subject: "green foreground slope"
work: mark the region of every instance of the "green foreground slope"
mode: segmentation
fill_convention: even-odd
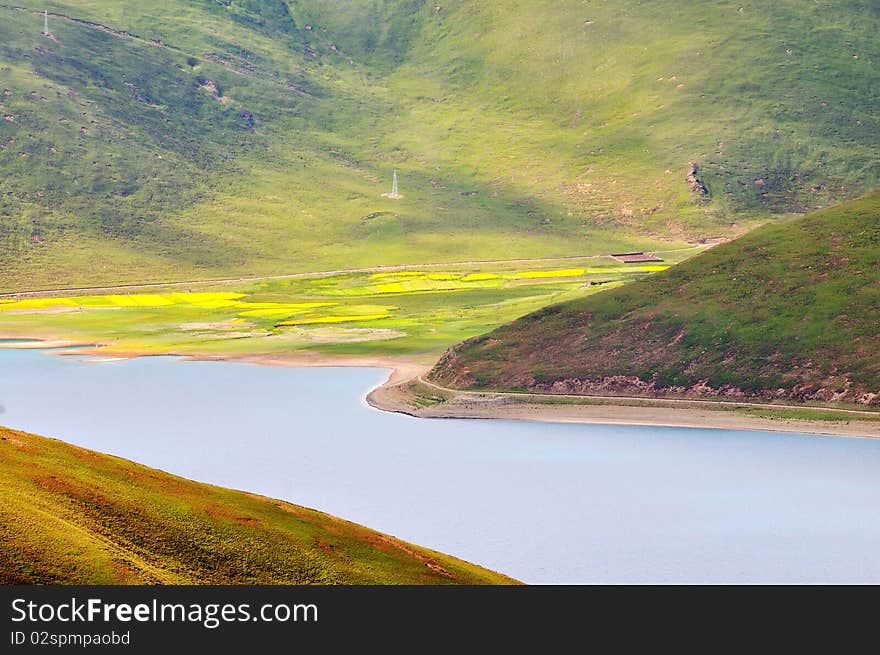
[[[272,499],[193,482],[114,457],[108,456],[53,440],[0,427],[0,584],[508,584],[511,579],[445,555],[424,549],[319,512]]]
[[[659,274],[595,296],[546,308],[450,350],[432,372],[433,379],[452,387],[517,389],[575,393],[662,394],[774,398],[880,405],[880,192],[782,224],[766,226]]]
[[[880,11],[874,2],[681,3],[671,0],[444,2],[413,0],[227,0],[114,2],[110,0],[17,0],[0,8],[0,291],[308,271],[389,264],[594,254],[739,233],[757,221],[812,209],[861,194],[880,182],[880,44]],[[394,169],[399,170],[403,200],[384,199]],[[49,36],[42,35],[44,9],[49,9]]]

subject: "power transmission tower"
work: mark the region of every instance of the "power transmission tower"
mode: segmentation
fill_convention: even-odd
[[[399,194],[398,187],[398,183],[397,172],[395,169],[393,173],[392,189],[390,193],[385,193],[381,195],[384,197],[389,198],[394,200],[398,200],[404,197]]]

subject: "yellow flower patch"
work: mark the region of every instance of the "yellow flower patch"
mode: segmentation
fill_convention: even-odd
[[[310,318],[294,319],[277,324],[280,326],[291,326],[315,324],[325,324],[349,322],[360,322],[377,320],[391,317],[390,313],[384,313],[380,314],[354,315],[333,315]]]
[[[560,270],[534,271],[519,272],[512,275],[513,279],[529,279],[552,278],[575,277],[583,276],[586,272],[585,269],[558,269]]]

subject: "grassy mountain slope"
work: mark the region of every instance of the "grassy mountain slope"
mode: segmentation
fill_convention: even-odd
[[[404,0],[217,0],[122,3],[106,0],[34,2],[0,3],[0,115],[0,224],[0,290],[327,269],[347,266],[597,253],[734,233],[770,216],[820,207],[864,191],[880,181],[878,105],[880,91],[879,13],[873,2],[744,4],[643,2],[633,0],[481,3]],[[399,169],[404,200],[382,199],[394,168]],[[705,195],[686,180],[692,160]],[[41,36],[43,8],[49,9],[51,38]]]
[[[433,371],[432,378],[450,386],[468,388],[507,388],[578,393],[673,394],[776,398],[880,405],[880,192],[785,223],[764,227],[652,277],[587,298],[546,308],[450,350]]]
[[[254,495],[196,483],[114,457],[107,456],[50,439],[0,428],[0,537],[0,584],[297,584],[507,584],[513,580],[454,558],[415,546],[316,511]]]

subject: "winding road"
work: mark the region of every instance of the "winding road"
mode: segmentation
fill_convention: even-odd
[[[447,388],[429,381],[422,376],[417,376],[416,381],[440,392],[452,393],[461,398],[469,398],[478,402],[482,399],[488,400],[500,398],[508,398],[527,402],[532,399],[561,399],[632,402],[642,406],[647,404],[661,406],[677,406],[689,404],[719,408],[735,408],[742,407],[764,409],[782,409],[826,411],[848,415],[878,417],[879,413],[875,411],[846,409],[816,405],[798,405],[754,402],[735,400],[718,400],[697,398],[689,399],[659,398],[627,396],[572,394],[549,394],[520,392],[470,391]]]

